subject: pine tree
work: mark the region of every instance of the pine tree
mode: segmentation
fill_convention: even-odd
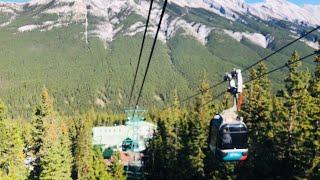
[[[193,121],[199,121],[200,125],[199,129],[202,129],[202,136],[206,137],[208,134],[208,128],[210,121],[212,118],[214,114],[215,110],[215,108],[212,101],[213,99],[212,95],[212,91],[210,90],[210,86],[208,82],[208,78],[206,73],[204,73],[203,77],[202,77],[199,89],[200,89],[201,94],[196,99],[196,100],[193,112],[196,114],[190,113],[191,116],[195,116]],[[204,152],[207,147],[206,143],[206,139],[204,139],[199,142],[199,146]]]
[[[205,159],[207,154],[207,157],[209,153],[207,146],[208,127],[211,119],[213,117],[214,107],[212,103],[212,91],[210,90],[210,86],[208,82],[207,74],[205,72],[201,79],[199,88],[201,93],[196,99],[195,106],[194,104],[193,110],[189,111],[186,118],[186,121],[183,128],[185,132],[181,133],[188,138],[182,140],[186,141],[182,150],[186,155],[186,160],[187,164],[185,166],[189,176],[195,178],[204,178],[206,169],[205,164]]]
[[[243,112],[244,118],[246,122],[249,126],[249,128],[260,130],[258,131],[263,134],[268,130],[270,130],[269,124],[272,110],[271,91],[271,86],[270,81],[267,76],[266,76],[260,77],[260,76],[267,72],[267,65],[263,62],[259,64],[257,69],[253,69],[250,73],[250,79],[254,79],[258,77],[258,79],[249,84],[248,88],[245,92],[246,101],[243,106]],[[257,129],[257,126],[262,126],[260,127]],[[254,132],[257,133],[257,131]]]
[[[71,179],[71,173],[72,159],[70,147],[70,141],[68,136],[67,129],[65,126],[64,122],[59,121],[56,117],[50,117],[45,124],[45,138],[43,138],[43,145],[40,150],[41,157],[40,162],[41,168],[40,179]]]
[[[179,176],[179,169],[180,171],[179,164],[178,154],[181,148],[181,141],[179,137],[180,131],[180,126],[182,119],[183,113],[180,108],[180,104],[177,91],[174,89],[172,103],[174,105],[170,108],[161,112],[158,120],[159,132],[161,136],[162,148],[164,156],[163,161],[165,164],[162,169],[165,176],[166,177],[173,179]]]
[[[21,130],[17,124],[17,123],[11,120],[6,120],[6,107],[2,101],[0,101],[0,158],[0,179],[8,180],[13,179],[27,179],[27,171],[26,167],[24,163],[25,156],[23,151],[24,147],[22,137]]]
[[[75,121],[81,124],[75,128],[72,136],[76,139],[74,146],[74,157],[75,155],[74,164],[74,170],[73,179],[95,179],[100,180],[98,179],[105,180],[111,179],[111,173],[108,172],[109,170],[104,161],[101,149],[92,146],[92,136],[93,120],[94,114],[93,110],[86,113],[84,117]]]
[[[189,177],[200,178],[205,176],[205,167],[204,160],[207,149],[206,140],[208,123],[213,113],[213,107],[211,103],[212,99],[211,91],[209,89],[209,85],[205,74],[200,87],[203,93],[197,100],[196,106],[194,107],[194,111],[190,111],[188,115],[180,107],[176,92],[174,92],[173,107],[162,112],[158,121],[158,138],[155,142],[160,143],[156,145],[158,148],[156,156],[162,155],[160,158],[156,157],[156,161],[157,166],[161,172],[162,178],[176,179],[177,178],[191,178]]]
[[[180,148],[177,154],[177,161],[178,159],[177,166],[178,176],[186,179],[190,178],[189,175],[189,171],[190,167],[188,162],[189,156],[189,146],[188,148],[189,141],[190,135],[189,137],[190,131],[189,133],[190,127],[189,129],[188,111],[185,109],[181,109],[182,114],[181,117],[181,121],[180,119],[177,133],[178,131],[178,139]]]
[[[310,92],[311,96],[312,94],[314,105],[315,103],[314,110],[312,117],[313,118],[315,123],[313,124],[312,139],[313,139],[312,143],[314,147],[313,155],[313,159],[311,165],[311,166],[307,171],[307,175],[311,176],[315,179],[320,178],[320,144],[318,140],[320,137],[320,132],[319,128],[320,124],[320,105],[319,107],[320,101],[320,56],[317,56],[314,61],[316,64],[314,75],[311,82]]]
[[[71,179],[71,173],[72,159],[70,143],[68,129],[63,121],[54,110],[53,105],[53,101],[50,97],[47,89],[45,87],[42,92],[40,104],[36,110],[34,116],[32,120],[32,133],[31,131],[32,138],[30,146],[29,146],[34,157],[33,165],[34,167],[29,177],[31,179]]]
[[[288,136],[287,138],[288,142],[287,152],[286,154],[288,162],[289,175],[295,177],[305,177],[306,171],[310,168],[311,164],[310,163],[313,155],[314,149],[312,131],[314,131],[313,126],[315,123],[315,119],[313,119],[313,111],[315,106],[312,98],[308,91],[309,88],[310,74],[309,72],[302,72],[297,69],[301,66],[300,62],[289,65],[289,74],[285,81],[286,92],[285,93],[285,100],[286,98],[285,106],[288,110],[289,108],[287,128]],[[297,52],[294,52],[291,59],[289,60],[289,64],[295,62],[300,58]]]
[[[285,164],[288,163],[284,160],[286,155],[287,147],[283,145],[285,141],[287,143],[286,139],[288,135],[287,129],[288,119],[288,115],[289,111],[288,110],[285,106],[284,98],[282,97],[273,97],[272,102],[273,109],[271,117],[271,119],[273,122],[273,127],[272,136],[274,141],[276,145],[276,147],[274,151],[277,152],[274,157],[278,160],[278,165],[273,165],[275,166],[274,170],[274,174],[284,174],[282,173],[288,170],[286,169],[282,169],[286,167],[286,166],[281,164]]]
[[[278,167],[269,164],[275,163],[278,161],[276,156],[277,150],[277,145],[276,141],[277,135],[275,130],[276,124],[282,121],[277,117],[272,117],[273,113],[273,104],[271,92],[271,84],[267,76],[263,76],[267,71],[267,67],[265,63],[259,63],[257,69],[253,69],[250,73],[250,79],[256,79],[257,77],[261,77],[251,82],[248,86],[244,93],[246,98],[244,102],[243,109],[242,113],[244,117],[244,121],[247,125],[249,129],[249,144],[250,150],[249,159],[245,166],[240,167],[244,170],[239,171],[239,176],[243,178],[266,177],[273,177],[275,171]]]
[[[85,116],[81,122],[81,127],[79,132],[78,139],[76,146],[75,155],[75,168],[77,179],[91,179],[94,177],[94,173],[92,165],[93,163],[93,159],[92,140],[92,136],[93,118],[93,114],[94,113],[90,112],[85,115]]]
[[[126,178],[124,170],[124,166],[121,164],[120,153],[115,153],[112,157],[112,164],[111,169],[114,180],[126,180]]]
[[[158,130],[155,135],[153,139],[149,143],[149,147],[147,151],[148,157],[150,157],[147,163],[154,168],[148,169],[155,173],[158,178],[166,178],[173,179],[180,176],[181,170],[178,162],[181,160],[178,156],[181,148],[181,141],[179,137],[180,131],[180,127],[182,119],[183,114],[180,109],[180,105],[177,92],[178,91],[174,90],[173,95],[173,106],[161,112],[155,117],[158,125]]]
[[[15,123],[11,122],[8,120],[2,120],[0,123],[0,139],[1,143],[0,148],[0,157],[1,155],[0,164],[0,179],[27,179],[27,171],[26,167],[24,163],[25,156],[23,152],[24,145],[22,139],[21,131]]]
[[[162,158],[161,156],[161,161],[156,163],[164,163],[161,166],[160,164],[157,166],[162,168],[160,169],[159,174],[160,175],[164,175],[164,177],[171,177],[171,175],[174,175],[175,167],[176,159],[177,161],[176,155],[178,150],[176,145],[177,137],[175,132],[174,121],[175,120],[171,119],[169,114],[171,110],[166,110],[160,114],[158,121],[158,132],[161,139],[161,144],[158,144],[158,149],[159,147],[161,152]]]
[[[72,167],[73,163],[73,158],[71,148],[71,144],[69,132],[68,128],[63,119],[60,119],[59,126],[60,133],[60,137],[59,139],[60,145],[59,149],[60,149],[59,155],[61,158],[61,164],[59,165],[61,169],[62,173],[64,173],[65,179],[70,178],[71,178]]]
[[[99,180],[111,180],[112,178],[109,172],[109,171],[108,167],[104,161],[103,156],[101,149],[102,148],[95,147],[93,150],[93,165],[92,163],[94,174],[94,179]]]
[[[146,150],[145,154],[145,157],[147,157],[146,161],[144,162],[145,170],[147,173],[150,179],[160,178],[163,176],[162,169],[164,166],[165,162],[163,157],[165,156],[163,149],[163,144],[162,137],[159,132],[161,127],[158,124],[158,131],[153,134],[153,138],[148,141]]]
[[[215,108],[213,104],[212,90],[210,88],[210,84],[208,83],[208,79],[206,71],[202,76],[199,89],[201,93],[196,99],[195,109],[194,109],[197,113],[199,117],[199,121],[201,122],[202,126],[203,127],[207,127],[210,121],[214,114]],[[208,129],[206,128],[205,128],[203,129]]]
[[[190,177],[197,178],[203,178],[205,174],[204,165],[204,161],[205,155],[202,148],[205,144],[206,140],[205,131],[199,119],[200,119],[198,114],[194,112],[189,112],[187,124],[188,122],[188,137],[189,135],[187,146],[186,148],[188,153],[187,158],[189,167],[188,168],[187,166]]]
[[[39,176],[41,172],[40,162],[41,158],[40,151],[43,145],[43,139],[45,136],[45,127],[44,125],[46,120],[49,116],[53,115],[54,111],[53,106],[53,102],[50,97],[48,91],[48,89],[44,88],[43,88],[41,96],[41,100],[39,104],[34,113],[34,115],[31,122],[32,126],[32,131],[31,133],[32,137],[31,144],[27,146],[29,151],[33,154],[34,162],[33,160],[32,166],[33,164],[33,169],[31,173],[29,178],[34,179],[39,179]]]

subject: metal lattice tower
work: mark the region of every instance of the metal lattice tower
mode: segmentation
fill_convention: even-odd
[[[131,176],[136,179],[144,179],[143,176],[142,165],[142,161],[140,158],[140,143],[142,140],[140,139],[139,130],[141,122],[144,121],[144,116],[143,116],[146,111],[146,110],[139,109],[137,108],[138,109],[133,109],[127,110],[125,111],[127,115],[128,119],[128,126],[130,126],[132,131],[127,133],[131,133],[132,141],[131,148],[129,152],[129,160],[130,158],[128,165],[126,169],[127,173],[127,176]]]

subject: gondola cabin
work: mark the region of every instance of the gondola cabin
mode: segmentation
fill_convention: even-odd
[[[247,133],[248,133],[246,125],[242,122],[237,122],[225,124],[221,124],[220,126],[216,126],[214,118],[210,124],[210,131],[209,144],[210,150],[214,153],[217,158],[223,161],[242,161],[247,159],[248,152],[247,137]]]
[[[248,153],[247,136],[248,132],[246,124],[243,122],[243,118],[238,115],[241,110],[242,97],[243,85],[243,81],[240,69],[235,69],[230,73],[225,74],[225,81],[229,81],[228,91],[233,97],[233,107],[225,110],[220,114],[218,114],[211,120],[209,128],[209,142],[208,142],[210,150],[214,153],[217,158],[223,161],[242,161],[247,159]]]

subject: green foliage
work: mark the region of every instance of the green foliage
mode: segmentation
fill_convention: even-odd
[[[5,119],[6,119],[7,113],[7,108],[3,101],[0,100],[0,121],[1,121]]]
[[[171,179],[188,179],[192,178],[205,179],[253,179],[261,177],[268,178],[318,178],[319,170],[319,135],[317,123],[319,119],[319,93],[318,89],[319,77],[319,57],[315,59],[316,70],[312,78],[309,72],[301,71],[299,64],[290,66],[288,76],[285,81],[285,90],[277,94],[282,96],[274,96],[272,92],[269,77],[264,77],[252,82],[245,91],[245,97],[242,115],[249,128],[249,146],[250,152],[248,161],[237,164],[219,162],[207,147],[208,124],[213,115],[231,106],[227,98],[220,103],[213,100],[213,92],[209,89],[208,76],[205,72],[200,81],[199,89],[201,93],[194,103],[187,108],[180,105],[178,90],[174,90],[171,96],[173,107],[160,111],[155,109],[146,117],[157,123],[158,129],[155,133],[154,138],[149,141],[145,154],[146,160],[144,164],[145,174],[148,178]],[[101,149],[92,147],[92,126],[97,125],[110,125],[124,122],[126,117],[122,114],[88,112],[83,115],[79,113],[73,116],[63,117],[56,112],[53,104],[54,100],[49,95],[48,90],[44,88],[38,105],[30,123],[22,120],[7,120],[4,102],[0,104],[0,136],[1,142],[0,175],[1,179],[126,179],[125,172],[118,152],[112,158],[112,164],[108,167],[103,159]],[[35,159],[33,163],[34,169],[28,177],[26,166],[24,165],[25,155],[23,150],[25,146],[27,155],[31,153]],[[259,64],[257,68],[249,73],[252,79],[268,71],[265,64]],[[289,62],[295,62],[299,57],[295,52]]]
[[[193,113],[189,115],[187,120],[188,122],[188,129],[189,135],[188,133],[189,139],[187,145],[187,149],[188,155],[187,157],[189,169],[188,170],[190,173],[191,177],[198,178],[203,178],[204,176],[204,164],[203,160],[205,156],[202,147],[206,146],[205,145],[206,140],[204,132],[204,128],[197,113]]]
[[[158,130],[155,134],[155,136],[149,143],[150,150],[149,148],[145,154],[151,158],[147,162],[147,172],[148,170],[153,178],[167,178],[171,179],[178,178],[186,171],[178,166],[185,158],[178,156],[182,150],[182,141],[181,136],[182,130],[181,126],[184,121],[184,112],[180,108],[180,104],[178,96],[177,90],[174,90],[172,97],[173,97],[173,106],[170,108],[160,113],[157,118],[156,121],[158,125]]]
[[[44,85],[51,91],[57,105],[58,110],[69,113],[73,110],[80,109],[88,109],[87,103],[95,100],[92,88],[99,90],[95,87],[103,87],[105,81],[107,64],[103,63],[106,52],[103,48],[102,43],[92,38],[90,42],[93,50],[91,52],[86,48],[85,43],[80,40],[81,38],[75,34],[79,33],[80,26],[74,24],[65,29],[58,29],[48,32],[32,32],[24,34],[19,34],[17,41],[13,43],[13,39],[16,39],[11,31],[0,31],[1,47],[5,49],[0,59],[0,67],[7,70],[1,72],[1,77],[4,78],[1,93],[5,96],[3,100],[9,104],[10,114],[26,117],[31,115],[31,110],[40,99],[37,95]],[[15,53],[11,53],[10,48],[15,48]],[[95,74],[97,80],[92,80]],[[92,55],[97,53],[97,57]],[[16,99],[13,97],[20,97]]]
[[[156,117],[156,121],[158,125],[158,130],[155,135],[155,136],[150,142],[146,154],[149,158],[146,162],[147,171],[150,173],[150,177],[155,178],[160,178],[164,179],[167,178],[172,179],[184,177],[187,173],[189,177],[198,178],[204,177],[205,170],[204,167],[204,161],[206,150],[206,127],[213,108],[212,104],[209,103],[212,97],[206,75],[203,76],[200,87],[202,94],[197,100],[196,106],[194,107],[194,111],[188,111],[181,109],[176,89],[173,94],[173,106],[170,108],[159,113]]]
[[[46,135],[46,129],[45,125],[50,118],[54,118],[52,116],[54,112],[53,109],[53,103],[50,97],[49,98],[48,90],[44,87],[41,96],[41,100],[39,103],[38,107],[35,109],[34,114],[31,121],[32,126],[31,133],[31,139],[29,143],[30,143],[27,147],[30,152],[32,153],[34,160],[32,164],[34,167],[30,175],[30,178],[39,179],[40,174],[42,170],[40,162],[43,156],[44,155],[40,153],[42,146],[43,148],[44,139]],[[50,144],[46,145],[50,147]]]
[[[212,100],[212,92],[206,90],[209,86],[205,75],[202,79],[200,90],[201,94],[196,100],[193,108],[181,109],[177,99],[173,100],[173,106],[181,113],[178,122],[172,113],[173,109],[167,109],[156,113],[152,116],[158,124],[158,129],[154,138],[149,142],[146,154],[148,158],[145,164],[148,177],[153,177],[174,179],[178,177],[185,179],[195,178],[208,179],[249,179],[264,178],[269,179],[277,177],[281,179],[290,178],[318,178],[319,156],[319,142],[317,141],[319,134],[316,123],[320,108],[316,107],[318,94],[317,87],[319,73],[316,71],[313,79],[310,83],[310,72],[299,70],[299,63],[289,67],[289,74],[285,81],[285,88],[277,97],[273,94],[269,77],[265,76],[248,84],[244,93],[245,97],[242,114],[249,129],[249,157],[247,161],[239,163],[220,163],[206,147],[207,126],[214,113],[218,113],[223,109],[230,108],[230,101],[226,97],[220,104]],[[260,63],[255,70],[251,71],[249,78],[253,79],[268,71],[266,64]],[[295,52],[289,62],[294,62],[300,58]],[[178,97],[175,92],[173,97]],[[318,63],[316,69],[320,69]]]
[[[65,126],[65,124],[54,117],[50,117],[49,121],[45,125],[45,137],[43,140],[43,145],[40,151],[41,156],[40,163],[41,168],[40,179],[71,179],[71,174],[72,158],[70,148],[70,142],[67,129]]]
[[[75,165],[76,177],[73,178],[82,179],[90,179],[94,177],[95,177],[94,172],[93,165],[92,167],[93,162],[93,158],[92,139],[92,130],[93,124],[92,113],[90,112],[85,115],[85,116],[80,123],[81,123],[81,126],[78,137],[75,152]]]
[[[312,63],[308,62],[301,68],[298,63],[290,66],[282,97],[274,97],[270,86],[280,89],[284,87],[282,80],[287,71],[278,72],[272,75],[253,82],[246,91],[246,97],[243,115],[250,129],[249,138],[250,149],[249,160],[241,164],[228,164],[217,161],[207,147],[206,140],[209,121],[215,113],[230,106],[227,98],[222,103],[212,102],[213,95],[218,94],[222,89],[206,90],[226,72],[235,67],[244,67],[294,39],[287,36],[287,31],[277,25],[290,26],[295,25],[283,22],[270,22],[266,24],[244,17],[246,23],[239,21],[232,22],[203,9],[186,9],[170,4],[168,12],[182,16],[189,22],[196,21],[212,27],[243,32],[270,34],[274,39],[267,48],[259,47],[244,38],[240,43],[221,32],[213,31],[207,40],[207,44],[202,44],[194,38],[185,34],[181,29],[166,43],[158,43],[143,97],[143,106],[153,105],[154,111],[148,115],[150,119],[158,124],[158,130],[148,145],[146,167],[146,175],[154,179],[188,179],[192,178],[219,179],[296,178],[319,178],[319,132],[317,124],[319,120],[320,68],[319,57],[314,61],[317,65],[312,79],[310,73],[301,69],[313,69]],[[83,40],[83,26],[79,23],[72,23],[68,26],[43,32],[37,30],[23,33],[16,33],[16,28],[29,24],[39,24],[45,21],[56,20],[58,16],[40,13],[44,9],[50,7],[50,2],[47,6],[31,8],[6,27],[1,28],[0,39],[1,97],[8,106],[0,102],[0,154],[0,179],[26,179],[27,175],[24,160],[23,148],[35,158],[29,179],[70,179],[71,170],[73,179],[126,179],[118,153],[113,158],[115,163],[109,168],[104,164],[100,150],[92,148],[92,126],[122,124],[126,119],[125,115],[111,113],[125,107],[128,97],[129,85],[132,81],[137,55],[141,41],[141,34],[132,37],[121,35],[122,31],[111,43],[102,42],[96,38],[90,37],[88,46]],[[297,43],[269,59],[267,64],[270,69],[283,64],[294,49],[305,55],[313,50],[301,42]],[[196,89],[202,93],[188,108],[180,105],[178,96],[183,97],[191,94]],[[120,25],[125,29],[143,18],[133,12]],[[266,65],[260,64],[258,68],[250,74],[251,79],[266,72]],[[174,105],[169,109],[160,111],[156,108],[165,105],[171,98]],[[26,120],[24,124],[6,118],[19,117],[31,119],[31,124]],[[100,19],[90,16],[89,30],[92,30]],[[43,89],[42,96],[38,97],[38,93],[44,86],[48,88],[54,98],[50,99],[47,89]],[[196,88],[200,72],[209,72],[201,78],[201,86]],[[11,17],[0,13],[0,23],[7,21]],[[148,55],[144,52],[141,69],[144,69]],[[150,49],[151,37],[147,37],[145,49]],[[296,52],[289,63],[295,61],[299,58]],[[92,106],[98,113],[91,112],[84,115]],[[71,115],[63,118],[58,113]],[[142,77],[142,73],[138,73],[138,82]],[[176,89],[175,93],[171,94],[172,89]],[[57,112],[53,107],[54,102]]]
[[[115,153],[112,157],[112,164],[111,168],[112,176],[114,180],[126,180],[126,178],[123,165],[121,164],[120,153],[116,152],[118,153]]]
[[[269,165],[270,162],[276,163],[278,159],[276,151],[278,150],[277,145],[274,140],[277,136],[274,129],[274,125],[282,119],[272,119],[273,105],[271,91],[270,81],[267,76],[263,77],[258,79],[249,84],[245,95],[247,98],[243,106],[243,111],[244,119],[249,129],[249,147],[251,147],[250,153],[250,157],[246,166],[248,173],[244,174],[242,178],[254,177],[255,176],[271,177],[275,176],[275,168]],[[250,76],[251,79],[258,77],[267,72],[266,64],[260,63],[257,68],[251,71]]]
[[[304,177],[307,175],[306,172],[310,167],[310,159],[314,159],[314,150],[315,148],[313,143],[314,137],[314,127],[316,119],[313,118],[313,113],[315,105],[313,101],[312,97],[308,91],[309,88],[310,74],[309,72],[300,72],[298,68],[301,66],[301,63],[297,63],[290,65],[288,78],[284,81],[286,82],[286,86],[285,101],[286,99],[285,107],[289,110],[288,117],[288,127],[287,131],[288,135],[288,149],[289,161],[288,165],[292,176],[296,177]],[[299,59],[299,55],[295,51],[289,61],[289,63],[297,61]],[[308,146],[304,145],[308,144]]]
[[[106,164],[103,158],[103,155],[101,149],[96,147],[96,148],[93,149],[93,163],[94,179],[99,180],[111,180],[112,178],[111,174],[109,173],[109,169]]]
[[[244,67],[250,65],[248,64],[252,64],[252,60],[256,60],[260,58],[259,54],[255,51],[245,45],[240,43],[236,43],[236,40],[233,39],[227,35],[223,33],[219,32],[213,32],[208,41],[208,45],[207,45],[210,52],[211,52],[223,60],[226,60],[226,62],[234,64],[234,66],[239,67]],[[227,49],[228,53],[225,52]]]
[[[170,50],[171,60],[174,66],[178,73],[183,75],[194,88],[197,84],[199,77],[200,79],[199,72],[203,71],[210,72],[218,72],[222,73],[229,69],[233,67],[234,65],[228,62],[222,60],[212,53],[207,49],[199,42],[195,39],[181,34],[179,34],[169,41],[169,46]],[[215,73],[211,73],[208,77],[211,82],[220,78],[219,74]],[[181,94],[185,94],[183,91]]]
[[[317,56],[315,59],[316,66],[314,74],[312,78],[310,89],[310,94],[312,95],[313,99],[313,103],[315,104],[312,118],[314,123],[312,126],[313,126],[313,137],[311,138],[314,149],[314,159],[313,159],[309,170],[307,170],[307,173],[314,176],[315,179],[320,177],[320,167],[319,169],[320,163],[320,144],[318,140],[320,136],[319,128],[320,120],[320,106],[319,108],[320,100],[320,56]]]
[[[116,28],[123,27],[111,43],[103,42],[95,37],[89,36],[89,44],[85,44],[83,37],[84,26],[80,23],[70,22],[68,27],[55,28],[50,31],[35,30],[30,32],[17,33],[17,28],[32,24],[39,25],[46,21],[54,21],[58,19],[58,15],[41,13],[44,9],[52,7],[53,0],[48,5],[29,7],[9,25],[0,29],[0,68],[4,70],[0,72],[2,88],[0,90],[1,98],[8,106],[10,116],[17,117],[31,117],[33,108],[39,99],[37,95],[43,86],[47,87],[52,94],[58,111],[70,115],[77,111],[83,113],[94,107],[97,112],[104,112],[108,110],[118,111],[127,103],[129,91],[129,85],[132,81],[135,66],[140,46],[142,33],[132,37],[124,35],[127,28],[144,18],[134,13],[129,14]],[[177,31],[176,35],[165,44],[160,42],[157,45],[146,87],[144,91],[143,105],[159,107],[169,102],[171,98],[171,90],[175,88],[180,92],[181,97],[189,96],[196,89],[199,73],[205,70],[208,74],[210,85],[219,80],[224,72],[235,67],[243,67],[259,59],[293,39],[292,37],[287,36],[287,32],[275,22],[260,22],[244,17],[246,23],[239,21],[232,22],[220,16],[203,9],[185,9],[170,3],[168,13],[182,16],[188,22],[200,22],[208,26],[242,32],[270,34],[274,39],[268,48],[261,48],[245,39],[239,42],[221,32],[214,30],[207,39],[207,44],[203,44],[185,33],[181,29]],[[289,49],[268,59],[268,66],[272,68],[283,63],[284,59],[288,58],[293,49],[297,49],[302,53],[308,53],[313,50],[302,42],[297,42]],[[285,77],[282,71],[271,76],[273,88],[281,88],[281,78]],[[89,15],[89,30],[93,30],[102,19]],[[0,22],[7,21],[10,17],[4,13],[0,13]],[[150,49],[152,36],[148,36],[145,49]],[[145,64],[149,53],[144,53],[141,64]],[[305,63],[305,67],[312,69],[312,63]],[[142,70],[138,77],[138,82],[142,77]],[[298,25],[292,24],[285,24],[289,27]],[[315,38],[320,35],[316,32]]]
[[[35,113],[31,123],[32,125],[32,130],[31,132],[32,138],[29,146],[27,146],[29,151],[33,154],[34,160],[32,163],[33,169],[29,177],[31,179],[71,179],[71,172],[72,160],[68,130],[65,123],[63,121],[54,110],[53,105],[53,101],[50,97],[47,89],[44,88],[41,96],[41,100],[38,106],[35,111]],[[26,138],[26,142],[28,142],[28,138]]]
[[[0,149],[0,179],[8,180],[13,179],[27,179],[27,171],[26,167],[24,163],[25,156],[23,152],[24,146],[22,138],[21,130],[16,122],[9,120],[5,119],[1,119],[3,120],[0,120],[0,142],[1,140]]]

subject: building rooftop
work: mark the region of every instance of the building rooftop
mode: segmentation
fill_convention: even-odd
[[[141,151],[145,149],[145,140],[152,137],[154,131],[155,131],[156,127],[157,126],[152,123],[143,121],[135,122],[127,121],[126,125],[112,126],[106,126],[94,127],[93,130],[93,145],[101,145],[105,148],[112,147],[112,148],[121,149],[122,143],[125,139],[129,138],[132,139],[136,139],[138,135],[139,140],[138,145],[139,143],[139,151]],[[136,134],[133,132],[139,132]]]

